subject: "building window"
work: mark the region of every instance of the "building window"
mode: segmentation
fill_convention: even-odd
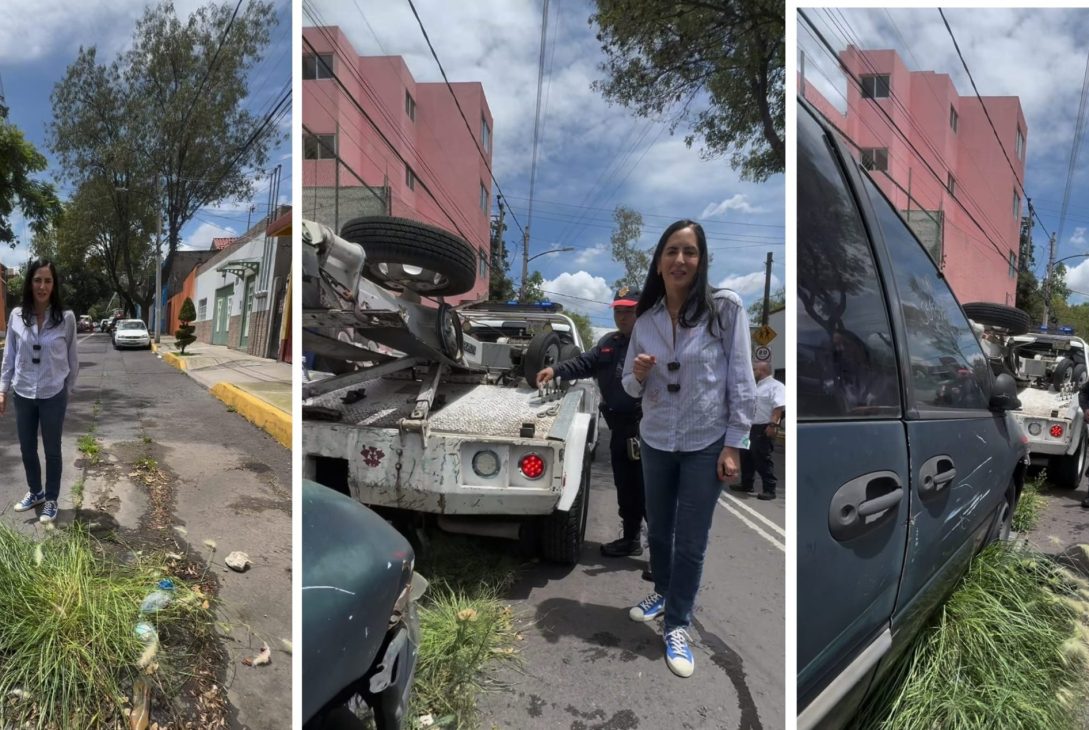
[[[865,169],[873,171],[888,171],[888,148],[864,148],[860,150],[860,163]]]
[[[336,134],[305,134],[303,139],[304,155],[304,159],[334,159],[336,156]]]
[[[958,128],[958,115],[955,109],[951,105],[950,110],[950,126],[954,133],[956,133]]]
[[[333,69],[333,54],[320,54],[316,55],[310,54],[303,56],[303,80],[312,80],[329,79],[334,78]]]
[[[955,196],[955,180],[952,174],[948,172],[947,177],[947,189],[950,195]]]
[[[413,121],[415,121],[416,115],[416,102],[409,92],[406,89],[405,96],[405,111],[408,117]]]
[[[1020,209],[1021,200],[1017,191],[1014,189],[1013,198],[1013,213],[1015,220],[1019,221],[1021,213],[1021,207]]]
[[[865,75],[861,77],[862,93],[862,98],[888,98],[890,95],[890,77],[887,73],[883,75]]]
[[[1016,154],[1018,158],[1023,161],[1024,157],[1025,142],[1023,134],[1019,126],[1016,131]]]
[[[488,190],[482,181],[480,188],[480,205],[481,209],[484,213],[488,213],[489,209],[489,197]]]
[[[415,186],[416,177],[412,169],[406,163],[406,185],[410,190],[414,190]]]
[[[199,300],[197,317],[198,321],[204,321],[207,317],[207,298],[203,298]]]
[[[1017,274],[1016,256],[1015,252],[1011,250],[1009,253],[1009,270],[1008,274],[1010,279],[1016,278]]]
[[[482,115],[481,120],[481,139],[483,148],[486,152],[490,150],[491,132],[487,121]]]
[[[479,249],[479,277],[484,278],[487,273],[487,256],[484,249]]]

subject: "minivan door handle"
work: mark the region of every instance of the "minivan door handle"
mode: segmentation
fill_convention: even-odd
[[[841,486],[833,496],[829,509],[829,529],[833,538],[841,542],[853,539],[864,533],[877,528],[885,522],[885,518],[893,514],[903,498],[904,490],[899,476],[893,471],[878,471],[858,477]]]
[[[956,479],[957,471],[951,456],[945,455],[940,455],[930,458],[920,467],[918,490],[921,497],[929,497],[942,493],[944,489]]]

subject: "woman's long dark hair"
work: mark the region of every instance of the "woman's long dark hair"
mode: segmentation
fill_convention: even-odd
[[[699,258],[697,270],[686,299],[680,310],[678,322],[682,327],[689,328],[693,327],[701,320],[705,313],[714,311],[712,303],[712,290],[708,283],[709,255],[705,233],[701,225],[692,220],[684,219],[676,222],[667,227],[661,236],[654,253],[643,289],[636,308],[637,317],[651,308],[665,296],[664,279],[657,269],[666,243],[671,236],[678,231],[687,228],[692,228],[695,234],[699,250]]]
[[[34,312],[33,277],[40,268],[48,268],[53,278],[53,288],[50,296],[48,318],[51,326],[59,326],[63,320],[63,308],[60,295],[60,281],[55,264],[51,261],[44,259],[34,259],[27,267],[23,283],[21,317],[25,326],[30,328]]]

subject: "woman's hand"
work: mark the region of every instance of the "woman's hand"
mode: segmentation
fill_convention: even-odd
[[[736,477],[739,472],[739,450],[735,447],[724,446],[718,458],[717,468],[718,480],[725,481],[731,477]]]
[[[0,393],[0,416],[4,415],[6,408],[7,397],[5,393]]]
[[[633,373],[636,379],[640,384],[644,383],[648,374],[655,364],[656,360],[655,356],[647,354],[638,354],[633,362]]]

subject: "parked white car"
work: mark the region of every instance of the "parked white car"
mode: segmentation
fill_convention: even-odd
[[[119,349],[123,347],[133,347],[151,349],[151,338],[144,321],[136,319],[118,320],[114,329],[112,341],[115,349]]]

